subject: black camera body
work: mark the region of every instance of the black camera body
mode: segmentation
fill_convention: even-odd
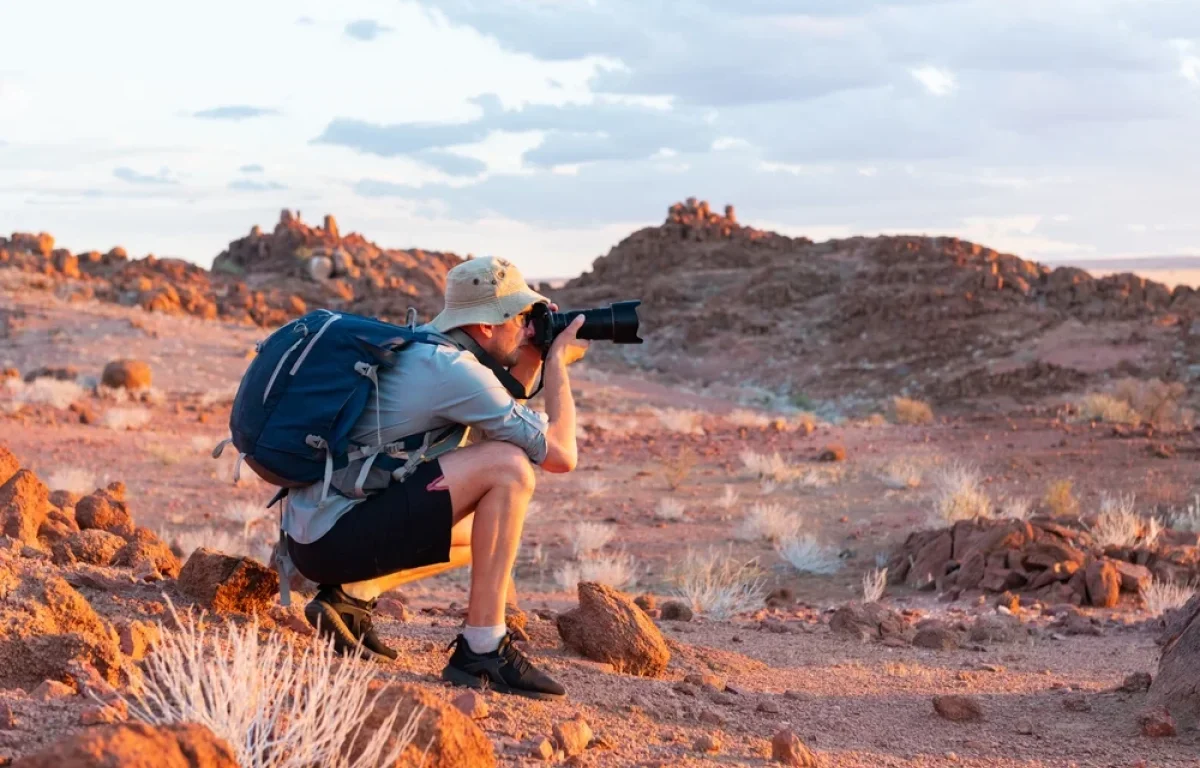
[[[638,337],[639,321],[636,308],[642,303],[638,300],[614,302],[610,307],[557,312],[551,311],[546,303],[539,302],[532,307],[530,322],[534,329],[533,343],[540,349],[544,359],[554,339],[578,316],[582,315],[586,319],[577,334],[577,338],[587,340],[605,340],[620,344],[641,344],[644,340]]]

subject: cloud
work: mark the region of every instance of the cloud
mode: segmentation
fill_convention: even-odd
[[[238,170],[243,173],[261,173],[264,171],[264,167],[259,164],[248,164],[240,166]]]
[[[306,26],[312,25],[316,23],[314,19],[308,16],[301,16],[296,21],[297,25]]]
[[[449,152],[437,151],[428,151],[418,155],[417,159],[451,176],[475,176],[487,171],[487,163],[475,158]]]
[[[945,96],[957,89],[957,80],[953,73],[946,70],[931,66],[924,66],[910,70],[911,75],[934,96]]]
[[[143,185],[174,185],[179,183],[176,179],[172,178],[169,169],[165,167],[160,170],[157,175],[144,174],[124,166],[113,169],[113,176],[128,183]]]
[[[380,25],[377,21],[370,19],[362,19],[351,22],[347,24],[344,31],[348,36],[361,41],[372,41],[381,35],[387,32],[392,31],[390,27]]]
[[[231,105],[216,107],[199,111],[193,113],[193,117],[204,119],[227,120],[239,120],[279,114],[276,109],[244,105]]]
[[[228,189],[240,191],[249,191],[253,192],[262,191],[275,191],[287,189],[284,185],[270,181],[261,181],[250,179],[236,179],[228,183]]]

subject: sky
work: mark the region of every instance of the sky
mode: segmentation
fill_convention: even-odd
[[[356,230],[383,246],[508,256],[529,276],[577,275],[630,232],[662,221],[670,204],[690,196],[736,207],[742,223],[815,239],[875,233],[953,235],[1045,262],[1200,253],[1200,0],[540,0],[218,0],[188,5],[137,0],[0,2],[0,161],[0,231],[47,231],[75,252],[124,245],[133,256],[181,257],[207,267],[227,243],[259,225],[269,229],[287,207],[314,224],[332,212],[344,233]]]

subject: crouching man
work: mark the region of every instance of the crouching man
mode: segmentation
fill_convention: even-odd
[[[576,339],[581,317],[555,339],[543,363],[528,321],[533,304],[550,301],[532,290],[512,263],[491,257],[463,262],[448,272],[444,310],[428,325],[417,329],[430,332],[438,344],[415,343],[400,351],[396,366],[379,372],[377,388],[351,436],[356,442],[382,444],[424,434],[434,440],[413,472],[400,482],[358,462],[334,473],[334,493],[322,503],[320,483],[290,492],[282,517],[288,553],[300,573],[322,586],[304,614],[342,652],[360,652],[379,660],[397,656],[372,630],[372,612],[379,595],[398,586],[468,564],[472,565],[466,625],[441,676],[451,683],[538,698],[561,698],[565,689],[530,663],[505,630],[505,601],[515,602],[511,575],[535,481],[534,464],[551,473],[571,472],[577,464],[576,416],[566,367],[584,357],[588,342]],[[522,399],[542,376],[546,417],[528,408]],[[369,476],[366,499],[345,491]],[[507,370],[508,388],[500,381]]]

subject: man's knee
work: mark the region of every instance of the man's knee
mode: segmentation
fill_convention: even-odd
[[[502,483],[532,493],[536,483],[536,478],[532,464],[524,451],[511,443],[496,442],[495,459],[490,469],[494,472],[497,483]]]

